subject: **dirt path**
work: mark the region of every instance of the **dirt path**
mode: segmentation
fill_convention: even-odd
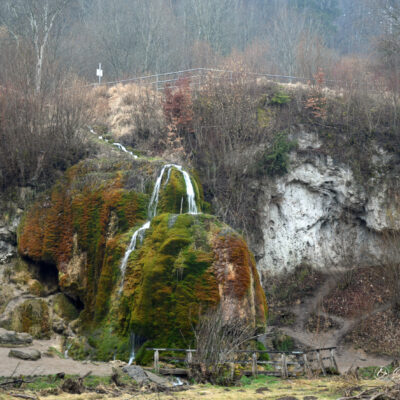
[[[0,347],[0,376],[10,377],[14,372],[14,375],[44,375],[55,374],[61,372],[68,374],[74,374],[83,375],[91,370],[93,375],[102,376],[112,375],[112,363],[90,362],[85,362],[75,361],[71,359],[65,359],[58,357],[47,357],[43,355],[50,347],[60,348],[57,340],[49,340],[43,341],[35,340],[32,346],[24,348],[34,348],[42,352],[42,358],[37,361],[26,361],[8,357],[10,348]]]
[[[359,318],[353,319],[349,319],[327,313],[322,311],[322,303],[323,299],[330,291],[337,282],[332,276],[319,288],[313,296],[306,299],[300,304],[293,306],[290,310],[295,316],[295,323],[290,327],[280,327],[279,329],[284,333],[296,339],[296,341],[306,347],[320,348],[327,347],[337,347],[336,356],[339,369],[342,373],[353,367],[383,366],[389,364],[393,359],[389,357],[367,355],[363,350],[358,350],[350,346],[343,345],[343,338],[349,332],[359,323],[363,320],[377,313],[388,309],[390,305],[383,305],[366,314]],[[311,332],[307,330],[306,325],[309,318],[313,314],[330,319],[338,324],[338,328],[323,332]]]

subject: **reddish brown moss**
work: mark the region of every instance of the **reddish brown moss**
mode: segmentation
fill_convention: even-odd
[[[250,254],[246,242],[241,238],[230,234],[227,236],[218,236],[214,243],[214,250],[216,261],[216,275],[218,283],[224,287],[224,293],[229,294],[237,298],[241,299],[247,294],[250,287],[251,279]]]
[[[36,261],[40,261],[57,265],[60,272],[60,287],[68,286],[68,291],[74,291],[69,274],[69,263],[73,256],[73,237],[77,234],[79,254],[85,253],[86,264],[85,268],[87,287],[83,288],[81,283],[76,282],[76,292],[71,294],[80,297],[85,303],[87,313],[92,315],[96,308],[96,297],[103,267],[107,270],[108,264],[104,262],[105,257],[107,236],[111,213],[115,212],[118,217],[118,224],[117,231],[122,232],[139,223],[145,218],[147,210],[147,200],[148,196],[123,189],[124,183],[124,174],[120,171],[110,170],[104,176],[95,168],[82,163],[67,171],[65,178],[58,183],[53,189],[50,196],[35,204],[25,217],[19,236],[19,249],[20,253]],[[106,270],[100,288],[104,286]]]

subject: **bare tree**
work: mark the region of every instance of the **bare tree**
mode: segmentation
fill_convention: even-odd
[[[293,76],[298,73],[299,59],[299,46],[303,48],[302,53],[305,55],[311,55],[320,44],[320,40],[316,40],[318,29],[318,24],[310,18],[303,12],[299,12],[284,4],[277,12],[274,20],[267,29],[270,48],[270,56],[274,61],[279,73],[286,74]]]
[[[250,323],[244,319],[233,317],[231,313],[225,313],[221,306],[201,316],[199,321],[195,328],[196,350],[191,366],[192,370],[192,376],[199,381],[208,381],[212,383],[222,383],[220,379],[226,378],[225,384],[232,379],[227,372],[228,363],[233,362],[237,352],[239,350],[252,339],[255,339],[254,334],[254,329]],[[230,317],[225,316],[228,314]]]
[[[71,1],[65,0],[9,0],[3,4],[1,14],[3,22],[14,39],[18,47],[21,39],[30,42],[33,46],[35,58],[34,67],[34,86],[36,93],[40,92],[42,85],[43,66],[51,35],[56,24],[61,22],[61,16],[66,7],[71,5]]]

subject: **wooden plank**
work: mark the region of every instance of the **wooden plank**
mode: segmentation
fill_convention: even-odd
[[[183,368],[161,368],[160,367],[159,372],[161,375],[175,375],[184,376],[188,375],[188,370]]]
[[[288,376],[287,365],[286,354],[282,353],[281,360],[281,375],[283,379],[286,379]]]
[[[162,351],[167,351],[184,352],[195,352],[198,350],[194,349],[186,349],[168,348],[146,348],[146,350],[151,351],[157,351],[155,350]]]

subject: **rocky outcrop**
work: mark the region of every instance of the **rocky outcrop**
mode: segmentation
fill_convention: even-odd
[[[400,229],[400,199],[396,187],[399,182],[399,176],[390,172],[385,175],[372,177],[367,184],[354,175],[351,169],[345,165],[336,162],[322,151],[322,144],[315,135],[303,133],[297,136],[298,150],[292,153],[289,174],[266,181],[260,187],[263,195],[259,197],[260,224],[263,234],[262,240],[255,244],[259,270],[278,273],[286,270],[290,271],[299,265],[307,265],[326,271],[345,268],[356,265],[363,266],[386,264],[392,261],[390,257],[398,258],[400,254],[387,251],[385,233]],[[390,164],[393,160],[384,154],[373,160],[376,171]]]
[[[17,255],[17,230],[24,208],[31,202],[34,197],[33,191],[29,188],[20,187],[11,192],[4,193],[0,192],[0,265],[4,264]]]

